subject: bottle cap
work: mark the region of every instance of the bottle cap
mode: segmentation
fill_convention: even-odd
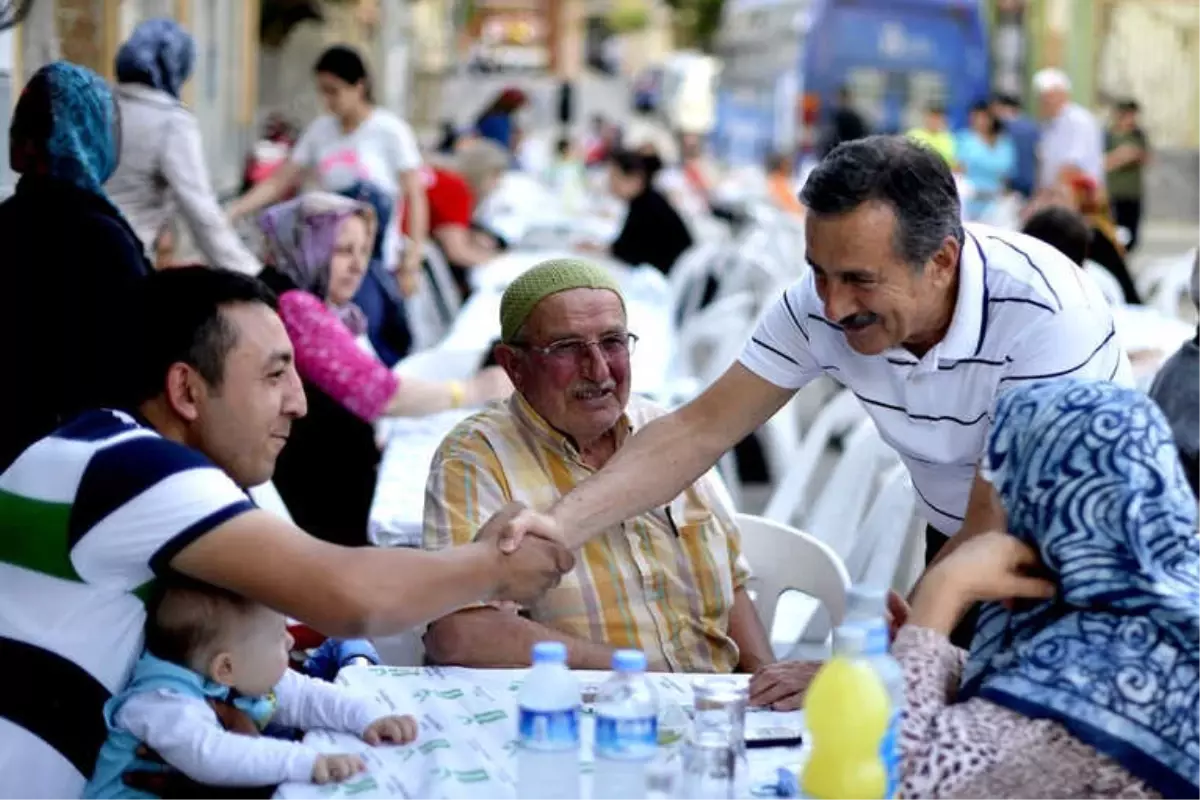
[[[854,585],[847,592],[848,607],[867,610],[882,614],[886,607],[887,592],[880,588],[867,585]]]
[[[544,642],[539,642],[534,645],[532,652],[532,661],[534,664],[545,663],[565,663],[567,656],[567,648],[563,643],[554,641],[548,641]]]
[[[613,670],[619,672],[645,672],[647,665],[646,655],[642,651],[629,649],[627,650],[618,650],[613,654],[612,663]]]
[[[834,636],[834,656],[856,657],[862,655],[865,649],[867,641],[867,632],[863,627],[855,625],[843,625],[835,629]]]

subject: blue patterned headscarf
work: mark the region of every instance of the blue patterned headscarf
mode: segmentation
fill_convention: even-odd
[[[85,67],[63,61],[57,61],[43,67],[34,74],[22,92],[14,111],[10,134],[10,164],[14,172],[22,175],[54,178],[95,194],[103,195],[103,185],[116,169],[119,149],[116,110],[109,86],[101,77]]]
[[[117,82],[141,84],[165,92],[178,99],[182,88],[190,76],[194,65],[195,51],[193,37],[174,20],[160,18],[147,20],[139,24],[117,54],[115,65]]]
[[[372,182],[360,181],[337,193],[370,206],[375,210],[376,228],[375,238],[372,254],[372,259],[382,259],[385,240],[389,222],[392,217],[395,204],[392,196]]]
[[[1055,599],[1010,611],[997,602],[983,605],[958,699],[979,696],[1033,718],[1052,719],[1064,725],[1073,735],[1119,763],[1167,797],[1196,797],[1200,752],[1197,711],[1200,628],[1200,541],[1197,537],[1197,505],[1177,459],[1171,432],[1159,409],[1143,394],[1108,383],[1067,380],[1021,386],[1001,398],[985,455],[984,475],[995,487],[1006,509],[1009,532],[1033,546],[1058,584]]]

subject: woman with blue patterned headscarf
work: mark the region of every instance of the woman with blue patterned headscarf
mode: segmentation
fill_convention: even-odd
[[[110,195],[135,229],[147,253],[154,252],[156,240],[170,229],[177,214],[181,215],[208,264],[257,275],[262,266],[237,235],[219,205],[209,177],[199,126],[195,117],[180,101],[181,90],[191,75],[195,60],[195,47],[191,35],[172,19],[150,19],[139,24],[117,54],[114,67],[118,85],[116,96],[122,122],[121,163],[107,186]]]
[[[1146,395],[1108,383],[1065,380],[1020,386],[1000,399],[981,470],[1006,510],[1009,533],[987,533],[965,541],[924,576],[892,651],[905,667],[909,707],[901,733],[904,796],[932,797],[1197,797],[1200,750],[1197,703],[1200,699],[1200,551],[1195,500],[1178,460],[1171,431],[1161,412]],[[983,603],[970,653],[953,648],[946,637],[966,608]]]
[[[366,333],[380,360],[390,368],[409,353],[412,341],[403,297],[399,291],[395,277],[385,267],[383,250],[387,228],[381,223],[377,228],[370,262],[361,285],[353,300],[366,317],[367,325]],[[369,205],[374,209],[377,221],[391,219],[394,208],[392,197],[377,186],[368,182],[357,182],[339,194]]]
[[[7,388],[0,397],[0,471],[7,467],[25,447],[51,432],[75,412],[121,400],[117,367],[128,360],[127,344],[117,333],[131,285],[150,270],[137,236],[102,188],[117,165],[119,130],[112,95],[104,79],[84,67],[59,60],[38,70],[25,86],[15,107],[10,132],[10,165],[20,176],[14,195],[0,204],[0,239],[4,248],[5,289],[0,295],[0,342],[4,342],[2,370]]]

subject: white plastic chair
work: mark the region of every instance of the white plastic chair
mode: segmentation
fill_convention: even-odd
[[[1107,269],[1089,259],[1084,262],[1084,273],[1094,282],[1108,302],[1110,306],[1117,307],[1125,304],[1124,293],[1118,280]]]
[[[741,537],[742,550],[754,574],[748,586],[761,621],[769,634],[774,630],[780,598],[785,592],[794,591],[806,594],[824,608],[836,625],[845,615],[846,595],[850,585],[850,578],[842,561],[833,550],[810,535],[793,527],[754,515],[739,513],[736,518]],[[789,652],[795,641],[778,642],[772,637],[772,644],[778,654]],[[804,621],[789,619],[789,628],[803,627]],[[808,611],[809,617],[819,607],[812,603]]]
[[[882,588],[895,588],[903,593],[907,593],[910,569],[904,558],[911,550],[912,541],[924,527],[916,515],[916,497],[907,469],[898,463],[884,473],[879,490],[861,525],[853,547],[844,561],[854,584]]]
[[[1135,281],[1139,293],[1147,306],[1153,307],[1161,313],[1173,318],[1180,317],[1180,306],[1189,295],[1196,254],[1196,250],[1192,249],[1182,254],[1159,260],[1145,267]]]
[[[853,426],[866,418],[866,413],[861,404],[851,392],[843,390],[824,406],[802,438],[799,447],[789,457],[789,465],[778,482],[763,513],[765,517],[786,524],[794,523],[806,501],[812,480],[822,458],[828,450],[834,437],[849,431]]]
[[[747,292],[722,298],[691,316],[680,329],[676,345],[677,361],[676,369],[685,377],[696,377],[703,386],[710,385],[736,360],[753,330],[756,318],[756,305],[753,296]]]
[[[457,315],[462,303],[462,297],[445,256],[437,246],[431,242],[426,242],[424,256],[428,264],[427,273],[431,279],[435,290],[443,302],[445,313],[449,316],[445,323],[450,324]]]
[[[841,456],[810,512],[805,518],[805,529],[846,558],[853,550],[869,506],[876,494],[876,487],[883,472],[899,462],[896,452],[884,443],[871,420],[867,419],[858,423],[845,442]]]
[[[681,255],[670,271],[668,281],[671,293],[671,319],[678,325],[682,325],[699,309],[708,277],[714,274],[714,268],[724,251],[722,244],[710,242],[702,242],[695,245]]]

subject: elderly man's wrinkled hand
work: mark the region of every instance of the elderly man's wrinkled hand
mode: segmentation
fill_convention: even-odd
[[[768,665],[760,669],[752,676],[749,686],[749,702],[751,706],[767,708],[777,711],[787,711],[798,710],[802,708],[804,697],[809,685],[817,672],[822,667],[822,662],[785,661]]]
[[[555,519],[549,515],[529,509],[520,504],[514,503],[505,507],[490,519],[479,532],[477,539],[495,541],[503,553],[513,553],[518,549],[526,536],[534,536],[560,543],[566,542],[561,528]]]

